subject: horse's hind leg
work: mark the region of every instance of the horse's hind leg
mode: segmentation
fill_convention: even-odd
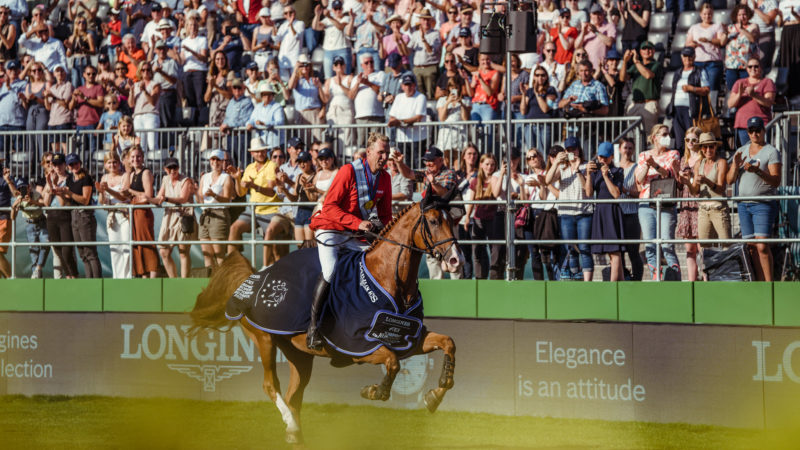
[[[289,341],[279,340],[278,346],[284,354],[290,366],[290,380],[286,392],[286,400],[289,408],[299,423],[305,389],[309,383],[313,367],[313,363],[314,355],[308,354],[298,349]],[[298,427],[298,432],[294,434],[295,442],[301,442],[302,438]],[[291,444],[292,438],[291,433],[287,427],[287,439]]]
[[[375,364],[383,364],[386,370],[386,374],[380,384],[369,385],[361,389],[361,397],[371,400],[380,400],[385,401],[389,399],[393,383],[400,368],[398,358],[394,352],[384,347],[381,347],[370,355],[362,358],[354,359],[355,362],[363,362]]]
[[[454,383],[455,354],[456,348],[453,339],[445,335],[433,332],[428,332],[423,342],[421,353],[429,353],[433,351],[441,349],[444,353],[444,358],[442,370],[439,381],[439,388],[432,389],[425,394],[424,399],[426,406],[431,413],[436,411],[446,392],[453,387]]]

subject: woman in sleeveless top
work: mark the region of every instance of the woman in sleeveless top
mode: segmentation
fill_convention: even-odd
[[[718,157],[718,149],[721,143],[710,133],[702,133],[699,144],[703,157],[695,166],[693,182],[691,186],[693,192],[700,198],[710,199],[724,197],[727,189],[726,176],[728,169],[728,164],[726,160]],[[725,200],[699,201],[698,222],[698,239],[730,239],[730,211]],[[705,248],[711,244],[700,244]],[[729,244],[723,243],[721,246],[725,247]]]
[[[321,205],[324,201],[325,196],[330,187],[335,176],[338,171],[338,165],[332,150],[327,147],[318,151],[317,161],[319,166],[313,181],[314,186],[316,190],[318,204]]]
[[[623,170],[623,182],[621,198],[638,198],[638,188],[636,184],[635,172],[637,165],[634,161],[636,151],[633,139],[626,137],[620,139],[619,147],[620,155],[620,161],[619,165]],[[638,203],[621,203],[620,207],[623,213],[623,223],[625,239],[639,239],[641,235],[641,229],[638,214]],[[640,244],[625,244],[625,249],[631,264],[630,277],[631,281],[641,281],[643,277],[643,264],[639,250]]]
[[[268,8],[262,8],[259,12],[259,20],[260,24],[252,33],[252,38],[251,49],[254,53],[254,61],[257,63],[259,72],[266,72],[266,63],[274,57],[272,35],[274,28],[270,17]]]
[[[159,244],[159,252],[167,274],[171,278],[177,278],[176,266],[171,255],[174,245],[162,243],[180,241],[196,240],[198,235],[193,207],[165,207],[158,238]],[[196,189],[192,180],[180,174],[177,159],[170,158],[165,161],[164,169],[165,175],[162,180],[162,185],[156,197],[150,202],[160,206],[165,202],[177,205],[191,202]],[[181,278],[189,278],[191,269],[190,244],[178,245],[181,270]]]
[[[115,152],[107,152],[104,157],[104,168],[106,172],[97,187],[100,203],[106,205],[123,205],[129,203],[129,198],[124,193],[127,176],[124,171],[119,155]],[[106,223],[108,238],[110,242],[128,241],[131,237],[131,228],[128,209],[109,209]],[[129,245],[110,245],[112,273],[115,279],[129,278],[131,273],[131,254]]]
[[[357,92],[354,92],[352,98],[350,96],[350,87],[353,77],[345,74],[345,62],[343,57],[337,56],[333,62],[333,68],[334,76],[328,79],[325,83],[321,92],[321,100],[323,104],[327,104],[327,110],[326,117],[329,124],[344,125],[354,123],[354,112],[353,99]],[[353,133],[351,128],[346,128],[337,134],[338,148],[344,148],[353,144]]]
[[[0,60],[5,61],[17,60],[18,47],[17,43],[18,31],[17,26],[9,22],[11,17],[11,10],[6,6],[0,6],[1,9],[6,11],[6,15],[0,15]]]
[[[498,211],[497,205],[470,205],[466,205],[466,217],[473,217],[470,238],[474,240],[487,240],[502,239],[503,231],[503,220]],[[480,160],[478,173],[476,177],[472,178],[469,184],[469,188],[472,199],[477,200],[495,200],[501,193],[501,179],[493,175],[497,167],[497,162],[494,156],[490,154],[484,154]],[[486,244],[478,244],[473,246],[474,264],[474,271],[476,279],[503,279],[501,255],[492,245],[491,259],[487,251]],[[464,224],[465,229],[469,229],[469,224]]]
[[[218,51],[213,54],[212,59],[212,64],[208,72],[204,101],[209,105],[209,126],[218,128],[222,123],[224,119],[226,109],[232,94],[228,85],[228,75],[230,71],[227,57],[224,52]]]
[[[43,205],[48,206],[65,206],[67,202],[66,198],[68,174],[64,154],[55,154],[52,158],[52,169],[46,179],[46,186],[43,192]],[[71,213],[66,210],[50,210],[46,212],[47,226],[50,242],[56,243],[63,242],[74,242],[71,223]],[[61,263],[61,271],[65,278],[71,279],[78,277],[78,272],[74,246],[53,246],[53,252],[59,256]]]
[[[153,186],[154,178],[152,172],[144,166],[144,153],[139,145],[134,145],[129,152],[129,158],[132,169],[128,178],[128,187],[126,192],[132,199],[132,203],[140,205],[149,204],[153,197]],[[154,245],[134,245],[133,250],[133,273],[135,277],[156,278],[158,265],[158,256]],[[133,241],[154,241],[154,216],[151,208],[136,208],[133,213]]]
[[[484,121],[500,119],[500,104],[498,96],[501,87],[500,76],[497,71],[492,69],[490,55],[486,54],[480,54],[479,59],[479,70],[473,76],[471,83],[471,88],[474,93],[472,100],[472,107],[470,115],[470,120],[479,120]],[[489,127],[486,137],[485,142],[489,143],[493,142],[493,138],[492,129],[495,125],[483,125]]]
[[[696,127],[691,127],[686,132],[684,137],[685,143],[685,152],[680,165],[680,177],[679,198],[692,198],[696,197],[691,188],[691,180],[693,176],[693,169],[702,158],[701,149],[697,141],[702,131]],[[698,206],[696,202],[690,201],[681,202],[677,222],[675,234],[679,239],[696,239],[698,235]],[[695,243],[685,243],[687,267],[689,281],[696,281],[698,276],[697,255],[700,247]]]
[[[30,80],[26,88],[25,94],[29,104],[26,123],[26,130],[31,131],[40,131],[46,129],[49,118],[49,111],[46,109],[44,96],[45,90],[52,86],[46,81],[44,64],[36,62],[32,62],[28,65],[30,73]],[[36,138],[36,155],[42,154],[45,150],[44,135],[41,135]]]
[[[160,84],[153,79],[153,71],[151,63],[147,61],[143,61],[139,65],[137,72],[137,76],[138,82],[132,86],[130,97],[128,99],[128,104],[133,110],[133,116],[134,128],[139,130],[138,135],[141,139],[141,145],[144,152],[156,150],[156,132],[152,131],[142,132],[142,130],[156,130],[160,125],[160,121],[158,107],[158,102],[161,92]]]
[[[214,150],[209,158],[211,170],[203,175],[200,179],[198,193],[198,197],[202,196],[203,203],[209,204],[230,202],[234,195],[234,189],[233,180],[229,174],[223,171],[225,156],[225,152],[221,150]],[[199,238],[202,241],[217,240],[226,240],[228,236],[231,222],[229,209],[224,207],[209,207],[201,210]],[[224,244],[201,244],[204,259],[205,267],[215,267],[223,262],[226,248]]]
[[[83,79],[82,75],[85,68],[90,65],[89,56],[95,54],[94,38],[87,32],[87,20],[85,16],[79,14],[75,21],[72,35],[64,42],[64,45],[67,57],[72,59],[71,82],[75,88],[79,87],[83,85]]]

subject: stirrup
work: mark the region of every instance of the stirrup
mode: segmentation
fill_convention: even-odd
[[[324,343],[319,333],[319,330],[315,327],[307,332],[306,343],[308,348],[312,350],[322,350]]]

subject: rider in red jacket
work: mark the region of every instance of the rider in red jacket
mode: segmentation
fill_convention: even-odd
[[[314,291],[314,296],[311,311],[311,320],[307,335],[307,344],[309,348],[317,350],[322,347],[323,342],[317,328],[319,316],[328,293],[333,276],[340,246],[357,250],[364,250],[366,246],[363,242],[352,237],[351,231],[374,231],[390,222],[392,218],[391,202],[392,196],[391,177],[383,168],[389,156],[389,138],[379,133],[371,133],[367,143],[366,159],[357,159],[341,168],[337,173],[327,193],[320,213],[313,217],[310,226],[315,232],[322,271]]]

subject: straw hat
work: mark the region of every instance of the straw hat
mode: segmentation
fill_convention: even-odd
[[[253,137],[250,142],[250,146],[248,149],[249,152],[265,151],[268,150],[268,147],[263,141],[260,137]]]
[[[712,144],[719,145],[720,143],[716,138],[713,133],[707,132],[705,132],[700,135],[698,145],[705,145]]]

